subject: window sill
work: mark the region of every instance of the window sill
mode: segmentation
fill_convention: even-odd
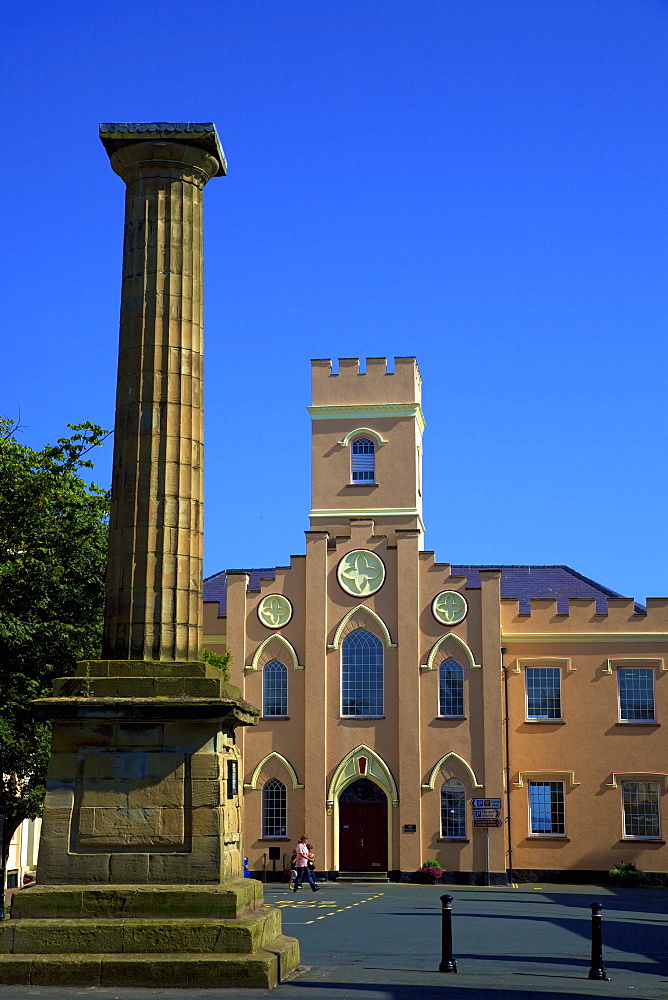
[[[530,841],[553,841],[570,842],[570,838],[565,835],[547,834],[531,834],[526,839]]]
[[[372,488],[378,488],[379,484],[376,482],[370,481],[365,482],[358,482],[348,483],[347,486],[351,488],[357,488],[361,487]]]
[[[467,720],[467,716],[463,715],[453,716],[444,716],[440,715],[435,717],[435,721],[452,722],[458,722]]]
[[[267,842],[290,842],[292,838],[286,837],[259,837],[260,841]]]
[[[471,841],[467,838],[459,838],[439,837],[436,842],[449,843],[460,843],[465,844]]]
[[[646,726],[659,728],[661,724],[654,720],[620,720],[614,724],[621,727],[630,726]]]
[[[623,837],[619,842],[620,844],[641,843],[645,843],[662,845],[666,843],[666,841],[660,838],[642,837]]]
[[[564,725],[566,722],[562,719],[525,719],[525,724],[536,725]]]
[[[289,721],[291,717],[287,716],[261,716],[257,721]]]

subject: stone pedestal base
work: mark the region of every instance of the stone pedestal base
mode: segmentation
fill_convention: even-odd
[[[33,886],[14,895],[10,920],[0,925],[0,984],[214,988],[236,986],[272,988],[299,963],[299,941],[281,934],[281,911],[263,905],[263,885],[253,880],[237,879],[218,886]]]

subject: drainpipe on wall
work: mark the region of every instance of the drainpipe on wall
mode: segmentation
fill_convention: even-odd
[[[506,804],[508,831],[508,870],[511,883],[513,874],[512,853],[511,803],[510,798],[510,766],[509,743],[509,720],[508,697],[508,680],[507,667],[504,663],[504,655],[507,651],[506,647],[501,647],[501,665],[503,673],[504,683],[505,741],[505,776]]]

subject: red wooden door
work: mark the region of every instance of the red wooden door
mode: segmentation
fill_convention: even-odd
[[[373,784],[367,779],[361,779],[344,792],[339,802],[340,854],[339,862],[341,871],[387,871],[387,800],[381,789],[374,785],[370,797],[368,787]]]

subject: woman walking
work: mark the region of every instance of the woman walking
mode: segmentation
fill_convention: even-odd
[[[297,892],[305,877],[307,877],[313,892],[320,890],[315,883],[313,872],[308,866],[309,856],[309,850],[307,846],[307,836],[301,836],[296,848],[297,855],[296,864],[297,878],[294,880],[293,891]]]

